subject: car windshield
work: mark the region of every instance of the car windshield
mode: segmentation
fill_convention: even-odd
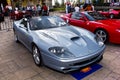
[[[87,12],[86,14],[85,12],[85,16],[91,21],[99,20],[103,20],[108,19],[99,13],[97,12]]]
[[[31,26],[30,29],[33,30],[38,30],[43,29],[54,28],[66,26],[67,24],[63,19],[57,16],[42,16],[44,17],[40,17],[36,19],[37,18],[32,19],[30,22]]]

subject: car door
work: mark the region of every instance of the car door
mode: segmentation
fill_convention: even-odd
[[[88,27],[87,26],[86,22],[87,22],[83,15],[79,13],[78,14],[74,13],[70,16],[72,17],[69,19],[69,23],[73,25],[78,26],[84,28]]]
[[[24,21],[24,20],[20,23],[24,25],[20,26],[19,35],[20,33],[21,42],[28,48],[29,48],[31,41],[32,38],[29,27],[29,22],[28,21]]]

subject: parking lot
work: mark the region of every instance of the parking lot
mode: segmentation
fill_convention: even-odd
[[[76,79],[69,74],[64,74],[51,69],[45,66],[39,67],[36,66],[33,61],[32,56],[28,50],[20,43],[16,43],[14,40],[14,36],[13,31],[11,28],[8,32],[8,30],[1,30],[0,33],[0,80],[74,80]],[[106,49],[104,53],[104,57],[102,61],[98,64],[101,64],[103,67],[99,70],[91,74],[83,79],[84,80],[120,80],[120,49],[120,45],[110,43],[106,45]]]

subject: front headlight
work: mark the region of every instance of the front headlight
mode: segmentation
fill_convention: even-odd
[[[49,51],[52,53],[57,54],[64,53],[65,51],[66,50],[62,47],[52,47],[48,49],[50,50]]]

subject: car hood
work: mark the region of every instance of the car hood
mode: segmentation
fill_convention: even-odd
[[[40,31],[42,30],[36,31],[36,32],[40,38],[41,36],[43,40],[44,39],[47,43],[47,44],[51,44],[51,46],[48,45],[47,48],[48,46],[51,47],[57,46],[64,47],[71,53],[76,57],[84,56],[87,55],[92,54],[100,49],[100,48],[95,40],[91,39],[86,36],[82,36],[80,32],[80,31],[77,30],[77,29],[70,27],[63,27],[59,28],[56,28],[45,30]]]
[[[108,26],[108,25],[115,28],[120,28],[120,20],[112,19],[109,19],[105,20],[97,20],[97,22],[101,23]]]

